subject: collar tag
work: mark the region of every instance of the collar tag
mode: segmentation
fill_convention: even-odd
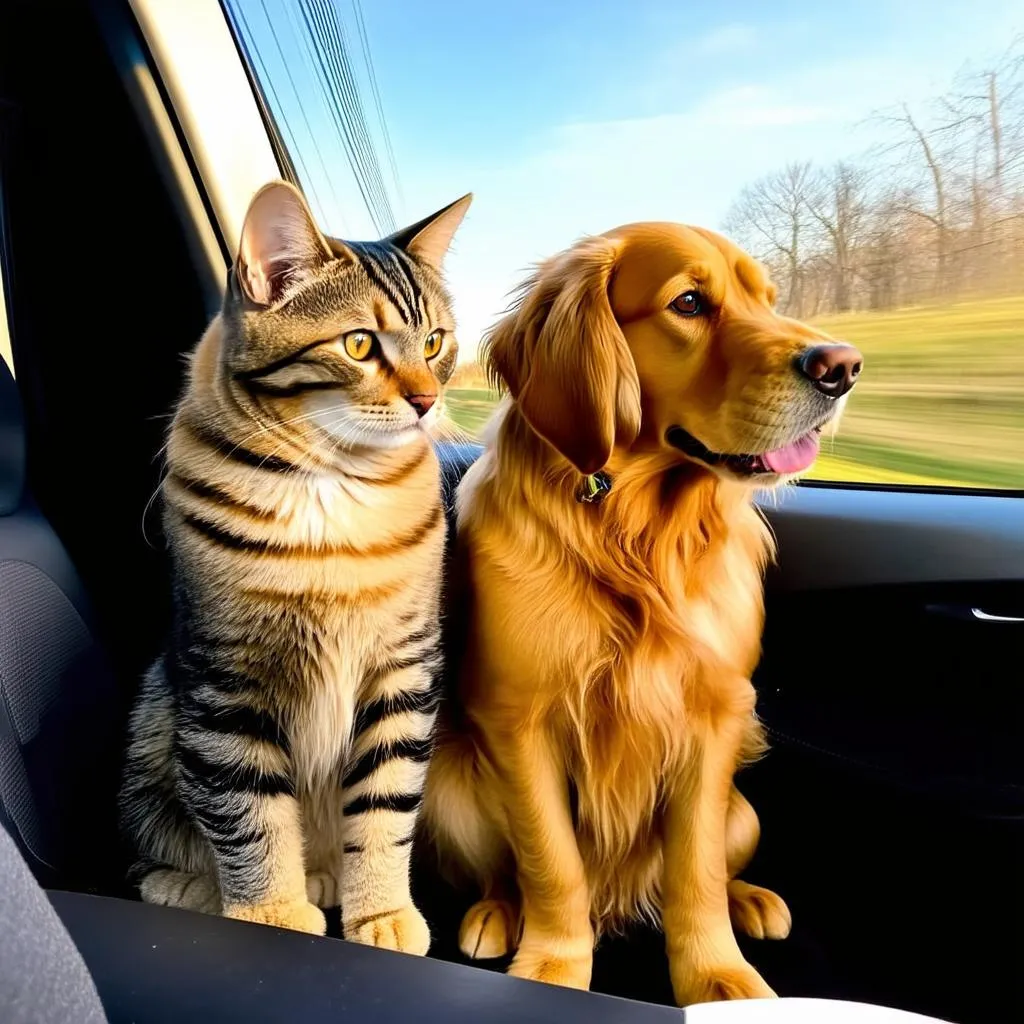
[[[576,493],[577,502],[588,504],[595,504],[600,502],[611,489],[612,483],[611,477],[603,471],[598,472],[584,477]]]

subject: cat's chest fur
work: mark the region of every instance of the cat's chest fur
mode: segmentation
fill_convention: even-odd
[[[444,532],[390,549],[388,539],[407,535],[431,514],[431,491],[412,491],[346,479],[316,478],[291,486],[286,494],[278,495],[281,524],[288,535],[305,543],[323,543],[326,550],[342,550],[344,554],[297,562],[295,583],[305,580],[283,618],[282,627],[271,643],[283,651],[292,648],[294,654],[281,660],[290,662],[296,675],[290,686],[289,739],[297,788],[312,793],[330,783],[347,757],[354,721],[367,679],[386,658],[399,620],[436,615],[437,569]]]
[[[337,774],[340,765],[347,757],[356,709],[363,681],[372,665],[371,651],[367,639],[368,631],[376,629],[361,616],[339,616],[335,636],[322,639],[316,666],[293,702],[289,731],[293,768],[299,790],[315,791]]]

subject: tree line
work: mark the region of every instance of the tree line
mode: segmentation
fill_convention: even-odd
[[[811,162],[793,162],[745,187],[732,206],[723,225],[726,232],[768,265],[780,290],[779,308],[790,315],[804,317],[854,310],[882,310],[919,303],[1024,292],[1024,36],[988,67],[961,70],[947,91],[915,111],[906,103],[874,114],[870,120],[885,140],[862,157],[819,168]]]

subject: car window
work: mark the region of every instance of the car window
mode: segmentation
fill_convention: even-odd
[[[474,190],[478,195],[447,266],[460,323],[461,362],[449,396],[452,415],[468,436],[476,436],[495,401],[475,360],[478,342],[530,265],[585,235],[640,219],[676,220],[722,230],[767,263],[779,288],[778,308],[859,346],[867,364],[835,437],[827,438],[811,478],[837,482],[1024,490],[1024,14],[1012,0],[896,5],[746,4],[696,19],[668,0],[612,5],[528,0],[515,5],[307,0],[225,0],[225,10],[295,173],[326,231],[346,238],[376,237]]]

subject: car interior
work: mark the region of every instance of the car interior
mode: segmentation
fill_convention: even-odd
[[[183,360],[215,310],[193,263],[188,231],[132,95],[133,72],[125,37],[144,62],[146,49],[125,4],[61,4],[62,29],[54,32],[49,4],[10,0],[0,8],[0,252],[15,373],[0,359],[0,815],[90,967],[111,1020],[179,1020],[192,1011],[220,1020],[261,1019],[274,1005],[302,1020],[348,1011],[376,1021],[454,1015],[493,999],[491,1019],[620,1019],[621,1003],[501,977],[502,961],[467,967],[456,945],[458,921],[474,896],[448,887],[426,856],[415,865],[414,894],[435,935],[429,959],[417,960],[357,947],[321,940],[143,905],[127,884],[114,813],[126,715],[142,672],[160,647],[169,614],[167,566],[154,494],[160,482],[163,433],[182,380]],[[781,549],[769,576],[764,654],[755,681],[772,751],[737,780],[761,816],[762,842],[746,878],[782,893],[794,913],[793,935],[781,943],[742,940],[744,953],[781,995],[853,1000],[974,1024],[1022,1019],[1020,912],[1024,902],[1024,698],[1020,656],[1024,641],[1024,494],[801,484],[764,507]],[[650,929],[603,941],[597,951],[592,991],[656,1006],[629,1010],[630,1020],[674,1011],[661,935]],[[474,445],[439,446],[449,494],[478,451]]]

